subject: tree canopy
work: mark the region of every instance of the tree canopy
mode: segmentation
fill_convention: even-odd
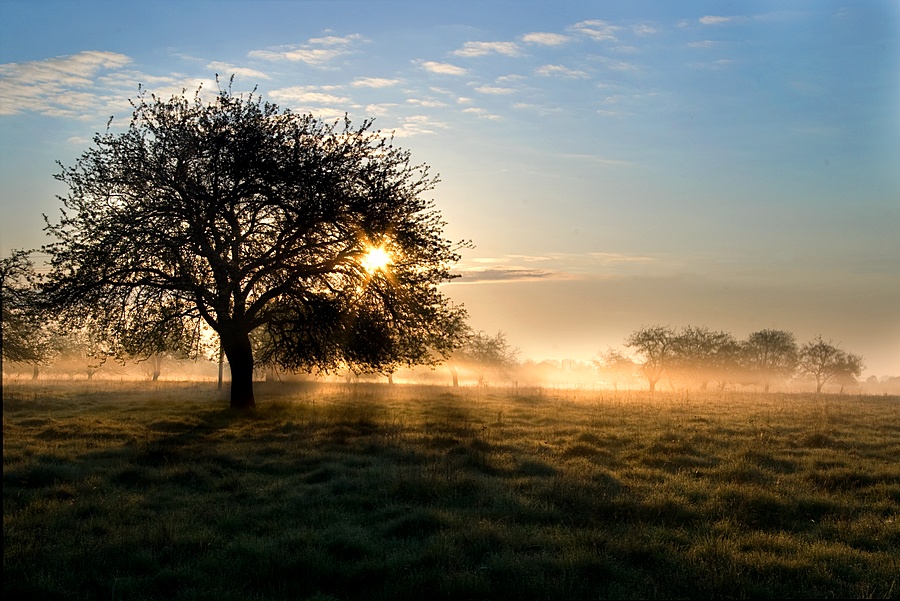
[[[831,341],[825,342],[820,335],[813,340],[803,345],[799,352],[798,368],[800,372],[811,376],[815,379],[817,392],[821,392],[823,385],[833,378],[844,381],[853,381],[860,376],[864,368],[863,360],[861,356],[843,351],[839,346],[834,345]]]
[[[2,315],[0,333],[2,333],[2,358],[6,361],[36,364],[42,360],[44,354],[43,339],[36,299],[36,277],[33,265],[26,251],[17,250],[9,256],[0,260],[0,311]]]
[[[772,384],[789,378],[796,370],[798,358],[798,349],[795,337],[792,333],[782,330],[766,329],[751,333],[742,344],[742,358],[749,377],[761,381],[767,393]]]
[[[630,335],[625,341],[625,345],[636,350],[644,358],[641,369],[648,381],[650,392],[654,391],[658,381],[674,361],[676,356],[676,344],[677,334],[670,326],[656,326],[642,327]]]
[[[47,220],[46,232],[57,240],[44,248],[53,256],[47,295],[71,322],[88,319],[101,323],[109,336],[124,339],[132,352],[157,353],[162,346],[201,340],[204,326],[217,334],[232,372],[231,406],[253,408],[254,347],[262,362],[293,370],[327,369],[349,364],[365,370],[432,362],[446,356],[458,342],[453,337],[465,312],[441,294],[437,285],[448,280],[460,246],[442,237],[445,223],[431,201],[423,196],[439,182],[426,165],[413,165],[410,153],[397,147],[368,121],[355,128],[348,119],[332,123],[282,109],[254,95],[235,95],[229,87],[205,103],[199,89],[192,99],[183,93],[165,100],[143,91],[132,103],[134,112],[126,130],[95,135],[92,147],[56,176],[70,188],[58,221]],[[365,260],[377,248],[388,260]]]

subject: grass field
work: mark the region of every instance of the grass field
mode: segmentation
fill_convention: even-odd
[[[232,412],[209,383],[116,384],[101,382],[77,384],[14,383],[3,390],[4,599],[321,599],[704,598],[900,598],[900,397],[720,393],[594,393],[560,390],[458,389],[377,385],[259,384],[257,412],[249,416]]]

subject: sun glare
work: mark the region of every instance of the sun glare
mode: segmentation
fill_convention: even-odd
[[[370,247],[362,259],[361,263],[365,270],[371,274],[379,270],[383,270],[392,263],[390,254],[383,247]]]

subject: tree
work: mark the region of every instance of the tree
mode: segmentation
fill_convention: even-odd
[[[750,376],[763,383],[765,393],[769,391],[772,383],[777,380],[783,380],[792,376],[796,370],[798,358],[798,348],[793,334],[785,331],[766,329],[750,334],[747,340],[742,343],[742,361]]]
[[[641,369],[648,381],[650,392],[654,391],[658,381],[671,366],[675,358],[676,346],[676,333],[670,326],[653,326],[651,327],[643,327],[629,336],[625,342],[625,346],[635,349],[644,359]]]
[[[33,377],[37,377],[38,366],[47,359],[50,353],[48,333],[44,329],[37,288],[37,276],[27,251],[18,250],[0,261],[0,339],[2,343],[2,360],[14,363],[24,363],[33,366]]]
[[[826,342],[818,335],[814,340],[803,345],[800,350],[798,367],[799,371],[814,377],[816,384],[816,392],[820,393],[825,383],[832,379],[836,379],[843,382],[854,381],[860,376],[864,368],[863,360],[861,356],[846,352],[831,343],[831,341]]]
[[[614,390],[618,390],[619,383],[623,382],[626,386],[631,384],[636,374],[637,366],[632,359],[628,357],[618,349],[610,347],[604,352],[600,352],[593,362],[595,368],[601,375],[606,377],[612,383]]]
[[[53,340],[57,356],[54,363],[54,368],[68,374],[71,378],[78,374],[84,374],[88,380],[92,380],[97,373],[106,366],[108,361],[121,358],[121,353],[111,346],[110,341],[101,329],[95,323],[87,322],[77,328],[68,327],[64,333],[57,328]]]
[[[114,351],[119,360],[130,359],[144,364],[145,370],[152,381],[157,381],[162,372],[163,363],[168,359],[197,359],[207,354],[210,346],[201,322],[188,319],[174,311],[172,307],[159,306],[147,308],[139,315],[145,320],[126,323],[120,321],[113,324],[121,330],[106,333],[106,338],[116,338],[120,343]]]
[[[673,363],[676,369],[700,383],[701,390],[706,390],[710,380],[715,380],[723,385],[736,365],[740,346],[731,334],[723,331],[711,331],[705,327],[686,326],[676,335]]]
[[[458,386],[457,362],[464,364],[475,370],[478,375],[478,384],[483,386],[485,371],[489,369],[500,370],[508,369],[517,363],[519,350],[508,343],[505,332],[498,331],[496,335],[491,336],[482,330],[477,332],[469,330],[465,335],[450,364],[450,370],[453,377],[453,385]]]
[[[231,407],[254,408],[252,332],[263,341],[263,361],[289,370],[334,369],[347,364],[374,370],[392,363],[428,363],[447,356],[454,343],[445,325],[465,314],[438,291],[438,284],[448,281],[460,247],[442,237],[444,222],[431,201],[422,197],[439,182],[426,165],[412,165],[409,152],[395,147],[392,139],[372,130],[371,120],[354,129],[348,118],[331,124],[280,108],[252,94],[238,97],[228,87],[205,104],[199,89],[191,100],[183,93],[165,101],[143,91],[132,104],[134,111],[126,132],[95,135],[93,146],[56,176],[70,188],[58,223],[47,220],[46,231],[58,241],[45,247],[53,257],[47,293],[73,322],[86,317],[102,323],[110,334],[121,336],[137,324],[151,338],[149,346],[158,345],[168,326],[189,330],[202,321],[218,335],[232,371]]]

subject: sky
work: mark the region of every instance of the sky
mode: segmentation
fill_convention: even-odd
[[[524,358],[589,360],[645,325],[704,326],[743,337],[767,328],[792,331],[801,345],[818,335],[866,358],[865,376],[900,375],[900,3],[894,0],[789,2],[497,1],[492,2],[379,0],[353,1],[62,2],[0,0],[0,253],[47,244],[42,214],[56,216],[66,191],[52,176],[79,156],[108,122],[126,124],[139,85],[163,97],[232,81],[235,92],[256,92],[282,107],[331,120],[347,115],[356,125],[368,118],[442,179],[431,195],[446,221],[446,238],[472,241],[456,270],[460,277],[442,288],[454,302],[465,304],[475,330],[502,331]]]

